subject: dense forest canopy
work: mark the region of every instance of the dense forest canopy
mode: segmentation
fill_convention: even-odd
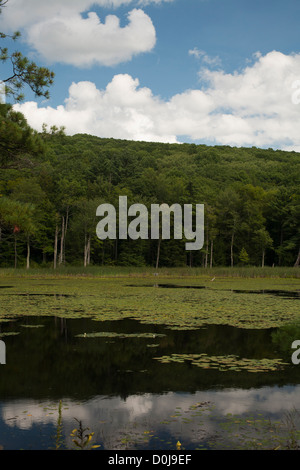
[[[43,127],[43,132],[38,133],[29,127],[23,115],[15,112],[10,105],[0,104],[0,266],[57,266],[67,264],[86,265],[91,264],[169,266],[220,266],[253,265],[299,265],[300,227],[300,153],[279,150],[186,144],[170,144],[127,141],[84,135],[66,136],[63,129]],[[153,203],[205,204],[205,243],[200,251],[185,251],[185,240],[99,240],[96,235],[96,208],[103,203],[111,203],[117,208],[119,195],[127,195],[128,204],[139,202],[149,207]]]

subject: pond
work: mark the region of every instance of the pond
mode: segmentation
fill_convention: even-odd
[[[151,304],[148,296],[158,292],[172,291],[183,311],[189,299],[188,310],[193,318],[197,296],[209,295],[210,285],[205,289],[189,289],[180,289],[180,297],[176,297],[176,283],[168,289],[146,289],[142,281],[135,283],[120,281],[109,282],[105,285],[96,281],[69,282],[27,280],[3,285],[0,293],[1,307],[0,338],[6,345],[6,364],[0,365],[0,445],[5,449],[33,449],[74,448],[72,432],[80,423],[94,433],[91,443],[98,449],[174,450],[179,440],[183,449],[215,449],[282,448],[298,445],[300,398],[300,368],[291,363],[291,342],[300,331],[297,326],[291,330],[289,324],[274,324],[274,310],[263,327],[248,327],[252,317],[245,320],[246,327],[207,320],[207,313],[203,312],[203,322],[195,324],[182,317],[176,325],[173,318],[164,323],[170,297],[153,298],[152,322],[149,310]],[[215,287],[215,306],[219,295],[225,305],[223,318],[229,313],[226,309],[227,295],[242,296],[226,285]],[[297,295],[279,297],[281,314],[284,305],[294,315],[292,305],[299,304]],[[262,294],[253,290],[252,294],[262,310],[268,311],[269,292]],[[136,302],[143,300],[149,315],[143,316],[144,310],[138,311]],[[206,299],[199,297],[198,316]],[[162,317],[158,318],[157,301],[162,305]],[[286,289],[296,293],[294,283]]]

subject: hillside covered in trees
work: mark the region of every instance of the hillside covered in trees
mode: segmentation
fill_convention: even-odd
[[[168,144],[106,139],[88,135],[65,136],[63,129],[44,127],[43,133],[37,133],[30,128],[22,114],[14,112],[10,105],[0,104],[0,267],[38,266],[57,267],[64,264],[83,265],[93,264],[97,265],[176,266],[210,266],[263,265],[288,266],[299,265],[300,229],[300,153],[256,148],[238,148],[189,144]],[[103,203],[110,203],[117,207],[120,194],[128,196],[128,204],[141,203],[149,207],[153,203],[205,204],[205,243],[200,251],[185,251],[185,240],[113,240],[99,240],[96,235],[96,208]]]

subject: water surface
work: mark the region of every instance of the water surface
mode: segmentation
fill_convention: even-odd
[[[259,429],[259,436],[266,435],[264,447],[273,448],[275,429],[270,429],[269,420],[277,427],[293,409],[300,409],[300,366],[291,365],[291,339],[273,319],[278,320],[277,309],[284,318],[298,301],[298,296],[270,296],[269,289],[219,289],[197,284],[180,288],[174,283],[166,289],[144,289],[142,281],[138,284],[125,282],[117,288],[109,283],[63,284],[48,281],[35,284],[4,285],[0,295],[1,307],[0,337],[6,344],[6,364],[0,366],[0,445],[5,449],[39,449],[56,448],[60,416],[62,433],[59,437],[60,448],[72,448],[71,432],[80,420],[94,432],[94,441],[102,449],[175,449],[179,439],[185,449],[248,448],[253,444],[253,429]],[[228,324],[227,318],[231,319],[234,306],[237,311],[244,309],[248,316],[244,326]],[[270,311],[270,321],[263,321],[258,329],[257,322]],[[288,435],[289,430],[281,426],[276,435]],[[221,309],[214,318],[207,308]],[[256,310],[261,313],[251,323]],[[298,335],[297,328],[288,334]],[[290,289],[288,295],[297,290]]]

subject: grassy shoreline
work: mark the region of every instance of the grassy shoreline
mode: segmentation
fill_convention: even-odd
[[[216,277],[221,278],[293,278],[300,279],[300,271],[299,267],[237,267],[191,268],[187,267],[169,268],[160,268],[157,270],[152,267],[143,267],[101,266],[90,266],[85,268],[80,266],[65,266],[55,270],[52,268],[29,268],[31,269],[19,268],[15,269],[11,268],[0,268],[0,278],[23,277],[29,278],[32,277],[45,277],[49,278],[70,277],[89,277],[94,278],[117,277],[150,277],[159,276],[157,277],[191,278],[195,277],[212,278]]]

